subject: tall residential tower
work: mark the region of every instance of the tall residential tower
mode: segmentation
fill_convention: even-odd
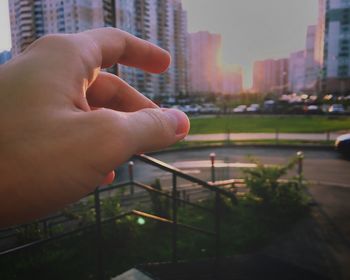
[[[323,78],[324,78],[323,89],[325,92],[329,92],[335,94],[344,94],[350,87],[350,1],[338,0],[327,0],[325,8],[325,22],[324,45]]]
[[[167,72],[160,75],[155,75],[139,70],[119,65],[119,75],[127,82],[149,97],[166,96],[174,96],[186,92],[187,74],[186,70],[187,58],[186,54],[187,18],[182,6],[181,0],[9,0],[13,55],[17,55],[36,39],[46,34],[55,33],[74,33],[94,28],[106,26],[116,26],[138,37],[158,45],[171,53],[173,61]]]

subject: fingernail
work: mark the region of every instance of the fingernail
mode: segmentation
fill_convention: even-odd
[[[166,109],[168,110],[164,110],[164,113],[168,115],[174,122],[176,126],[176,136],[185,135],[187,135],[189,130],[190,125],[189,124],[189,120],[186,114],[181,111],[174,109]]]

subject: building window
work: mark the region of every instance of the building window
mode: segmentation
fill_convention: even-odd
[[[347,52],[340,52],[339,55],[339,57],[349,57],[349,53]]]
[[[340,65],[338,68],[338,76],[341,77],[347,77],[349,73],[349,69],[348,65]]]

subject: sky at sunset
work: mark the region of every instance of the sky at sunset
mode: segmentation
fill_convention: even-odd
[[[225,63],[242,65],[245,75],[244,80],[246,88],[251,85],[251,75],[253,62],[260,59],[288,57],[290,52],[296,51],[304,48],[305,44],[306,29],[309,24],[316,24],[317,18],[318,5],[318,0],[214,0],[182,0],[184,7],[188,13],[188,26],[189,32],[204,30],[215,33],[221,33],[223,40],[223,59]],[[0,51],[11,48],[11,44],[7,0],[0,0]]]
[[[244,72],[244,82],[246,87],[251,87],[252,65],[255,60],[260,60],[270,58],[279,58],[288,57],[291,52],[300,50],[305,48],[305,44],[307,25],[316,24],[318,13],[318,0],[208,0],[183,0],[184,7],[188,14],[188,28],[189,32],[193,32],[205,30],[215,33],[221,33],[223,40],[223,57],[224,63],[231,64],[238,64],[242,65]]]

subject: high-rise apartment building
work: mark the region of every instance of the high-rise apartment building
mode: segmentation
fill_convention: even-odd
[[[275,80],[274,84],[272,88],[272,91],[278,94],[286,94],[288,93],[289,77],[289,59],[285,58],[275,60]]]
[[[136,33],[135,16],[135,1],[125,0],[115,0],[115,14],[116,26],[121,29],[129,33],[134,34]],[[136,68],[129,67],[119,64],[118,67],[118,76],[120,77],[129,84],[137,88],[137,83]]]
[[[315,25],[310,25],[312,26],[308,26],[307,31],[306,41],[305,58],[305,75],[304,88],[307,90],[314,90],[316,89],[317,81],[319,74],[319,66],[318,66],[316,61],[315,60],[316,42],[317,26]]]
[[[327,0],[325,8],[325,26],[323,72],[323,83],[324,87],[323,90],[334,94],[344,94],[350,87],[350,1],[338,0]]]
[[[188,86],[191,93],[205,94],[208,93],[217,93],[221,92],[222,88],[220,68],[219,65],[220,57],[219,57],[222,46],[221,36],[218,34],[213,34],[206,31],[200,31],[202,32],[190,33],[188,36],[188,58],[189,84]]]
[[[228,94],[234,94],[242,91],[243,83],[242,71],[241,67],[233,65],[224,65],[222,62],[221,52],[222,46],[222,39],[220,34],[213,34],[206,31],[201,31],[199,32],[188,34],[188,91],[192,94],[215,94],[219,93]]]
[[[279,94],[286,93],[287,89],[288,81],[288,71],[289,73],[288,64],[288,59],[280,59],[276,60],[270,59],[260,61],[255,61],[253,69],[253,89],[255,92],[266,93],[270,92]]]
[[[317,21],[316,27],[315,44],[315,48],[314,59],[319,71],[319,79],[321,76],[322,71],[322,67],[324,63],[324,50],[325,30],[325,20],[326,4],[326,0],[319,0],[318,20]]]
[[[119,75],[129,83],[147,96],[152,97],[161,95],[168,96],[173,96],[186,91],[186,50],[187,18],[182,6],[181,0],[20,0],[10,0],[10,11],[13,54],[17,55],[36,39],[45,34],[54,33],[74,33],[97,27],[110,26],[116,26],[143,39],[147,40],[164,48],[170,52],[173,57],[173,62],[166,73],[159,75],[154,75],[135,69],[119,65]]]
[[[223,66],[221,77],[222,81],[222,88],[221,92],[226,95],[229,95],[238,93],[242,92],[243,88],[243,78],[242,69],[240,66],[232,65],[225,65],[227,66]]]
[[[32,42],[45,34],[56,33],[74,33],[93,28],[105,26],[103,8],[105,1],[97,0],[60,0],[11,0],[9,2],[12,44],[12,54],[16,55],[23,51]]]
[[[135,21],[134,24],[135,35],[141,38],[149,41],[169,51],[172,56],[172,63],[166,72],[159,75],[153,75],[136,69],[136,88],[146,95],[152,98],[158,96],[175,96],[186,91],[186,79],[187,75],[186,70],[186,45],[187,23],[187,16],[183,8],[180,0],[134,0]]]
[[[294,93],[298,93],[302,91],[305,87],[305,50],[299,50],[301,51],[294,52],[290,54],[289,61],[289,91]]]
[[[174,0],[174,44],[175,46],[173,56],[173,62],[175,69],[175,93],[186,93],[187,91],[188,78],[187,71],[187,44],[188,46],[187,37],[187,12],[183,9],[182,5],[181,0]]]
[[[256,61],[254,62],[253,71],[253,90],[256,92],[265,92],[266,86],[265,87],[264,72],[264,62],[262,61]]]

